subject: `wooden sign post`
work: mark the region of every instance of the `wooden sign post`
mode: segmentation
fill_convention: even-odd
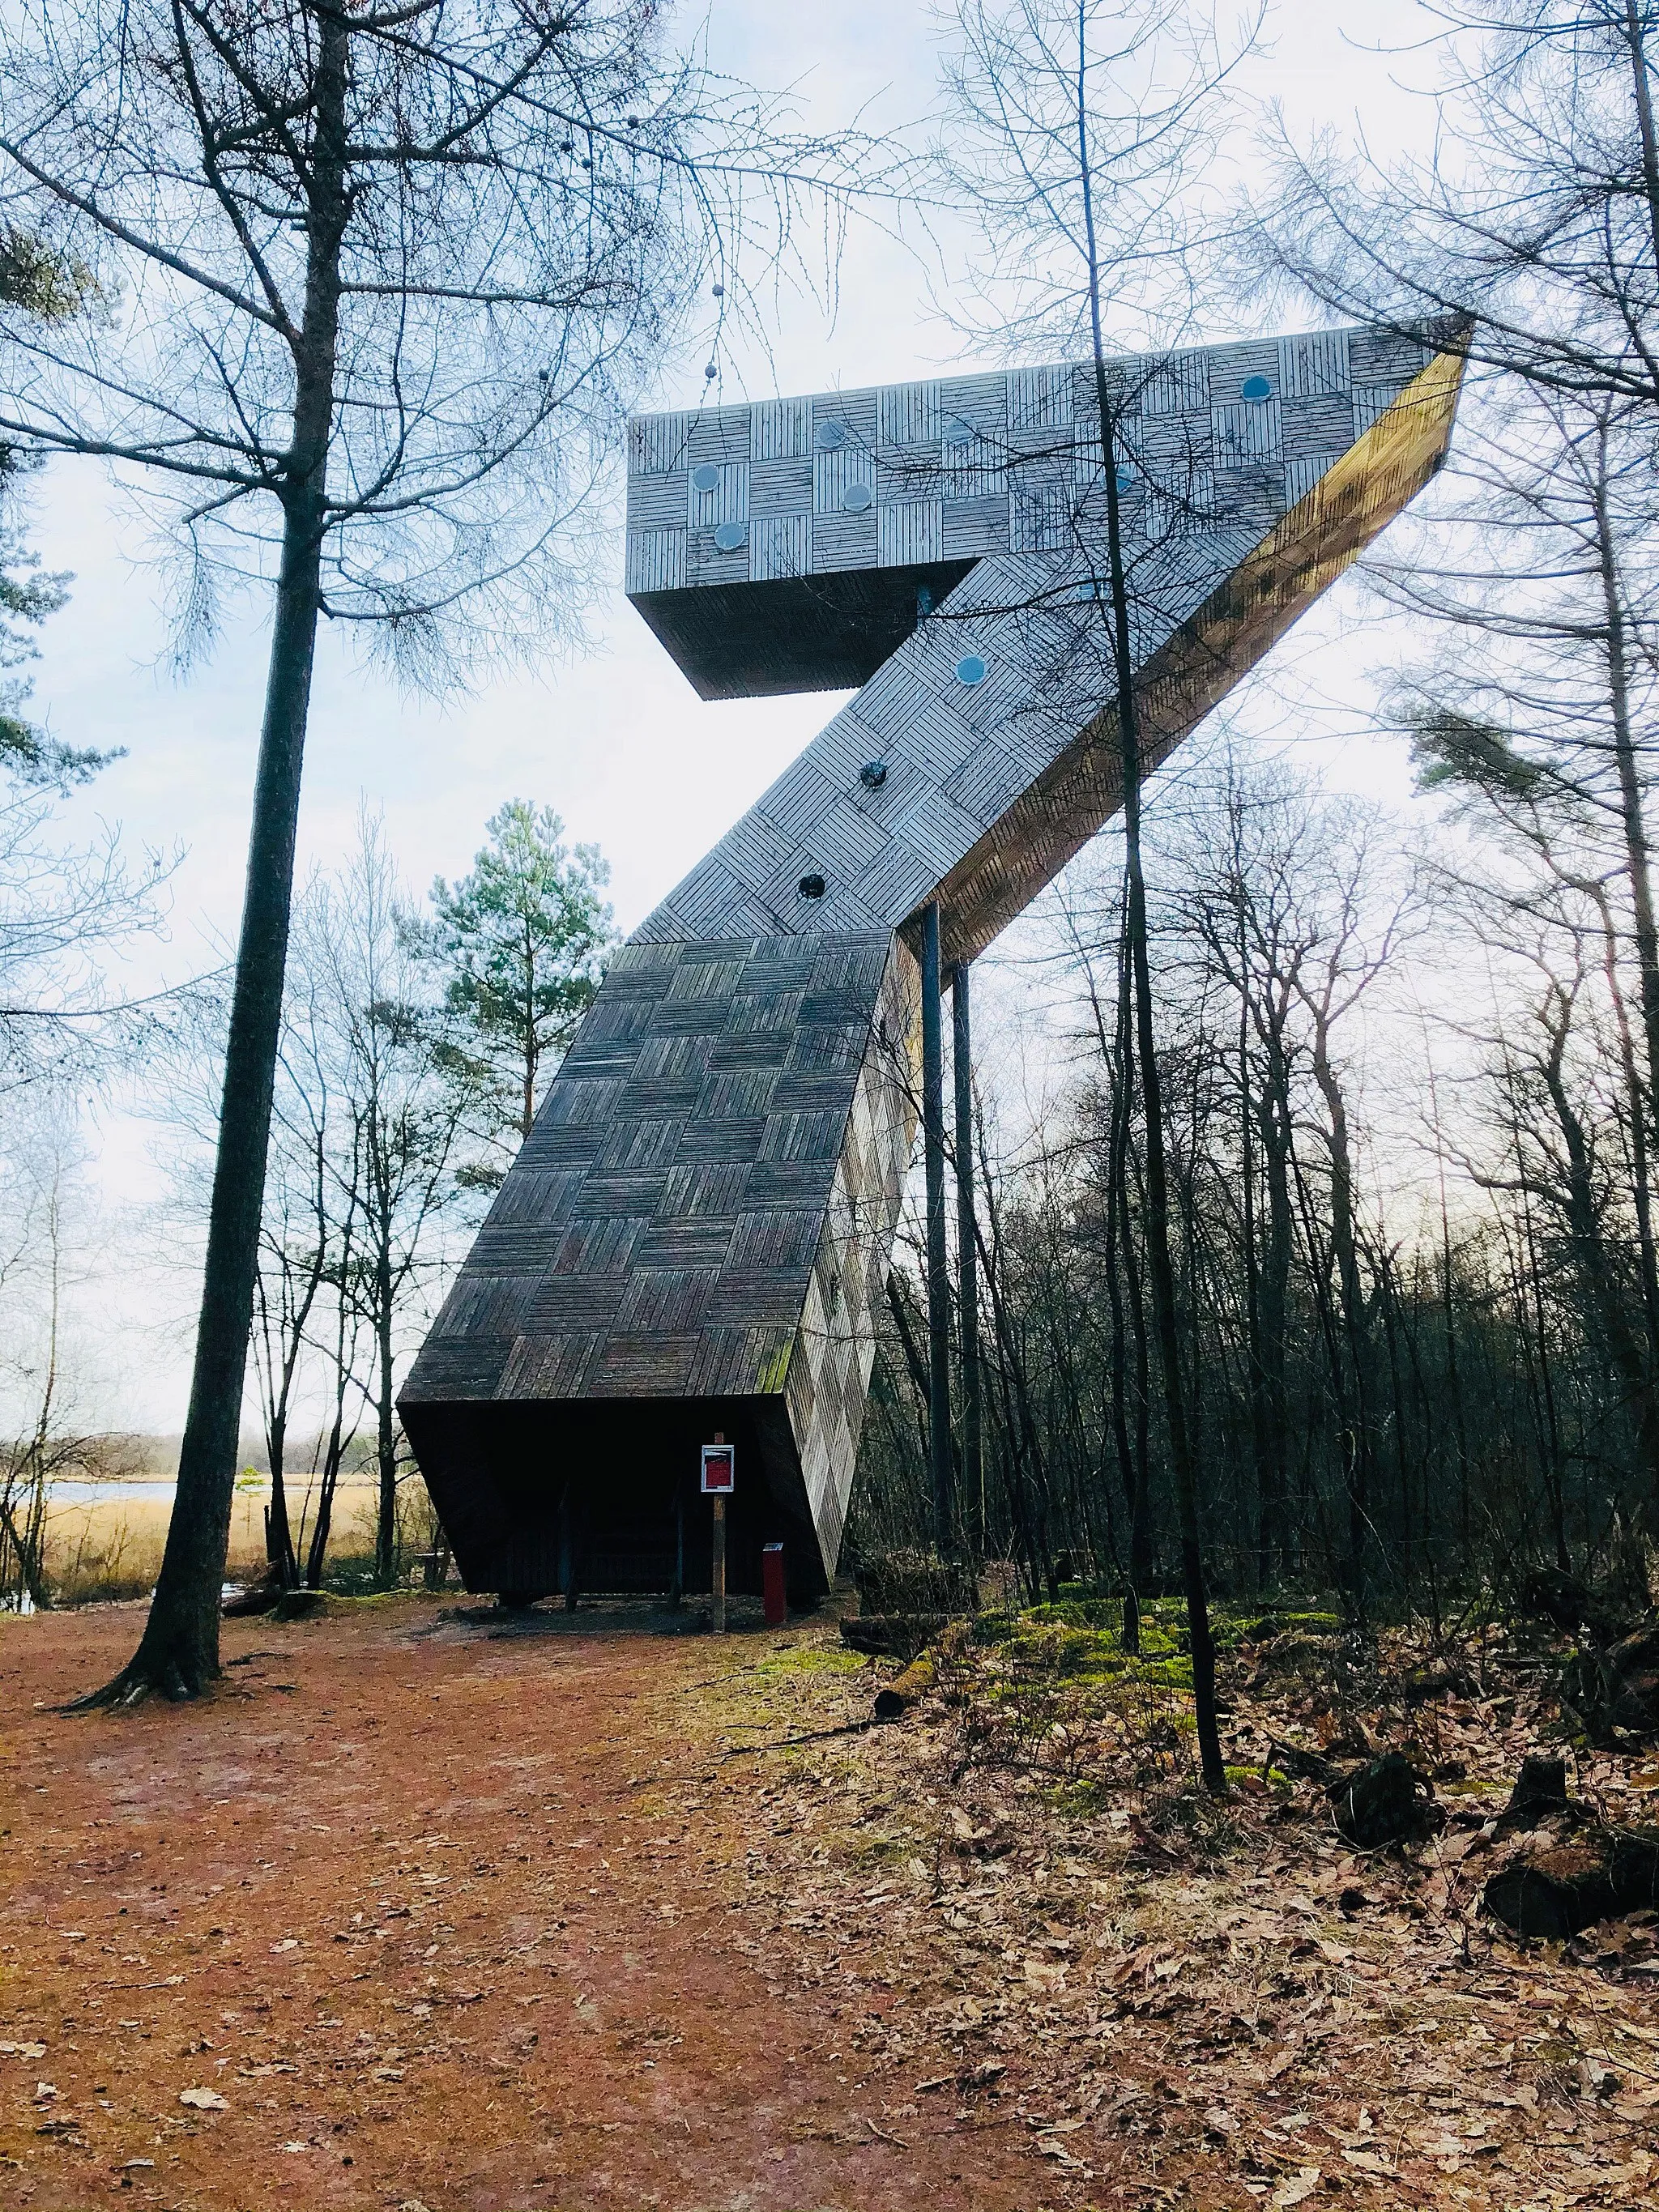
[[[712,1498],[712,1626],[714,1633],[726,1632],[726,1500],[733,1490],[733,1449],[725,1443],[723,1432],[716,1432],[713,1443],[702,1448],[702,1490]]]

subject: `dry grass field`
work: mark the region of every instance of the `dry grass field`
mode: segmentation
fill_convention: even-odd
[[[61,1498],[48,1506],[46,1563],[48,1579],[59,1604],[131,1599],[149,1593],[160,1567],[173,1495],[170,1481],[142,1486],[150,1495]],[[228,1575],[236,1580],[259,1571],[264,1559],[263,1511],[270,1492],[264,1485],[239,1488],[234,1507]],[[373,1551],[374,1488],[367,1482],[342,1483],[336,1498],[334,1554]]]

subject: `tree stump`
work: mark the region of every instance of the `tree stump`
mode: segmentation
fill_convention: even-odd
[[[1571,1840],[1516,1860],[1493,1875],[1486,1886],[1482,1901],[1493,1917],[1518,1934],[1563,1940],[1596,1922],[1659,1905],[1659,1832],[1601,1826],[1588,1830]]]
[[[1550,1820],[1576,1820],[1582,1816],[1567,1796],[1565,1759],[1529,1755],[1524,1758],[1509,1802],[1498,1821],[1498,1835],[1534,1828]]]
[[[1565,1668],[1561,1684],[1561,1698],[1583,1726],[1592,1742],[1603,1748],[1616,1744],[1621,1736],[1649,1736],[1659,1731],[1659,1626],[1649,1623],[1601,1649],[1583,1650]]]
[[[1443,1826],[1443,1816],[1428,1778],[1398,1752],[1389,1752],[1328,1786],[1337,1830],[1345,1841],[1360,1850],[1377,1850],[1396,1843],[1419,1838]]]

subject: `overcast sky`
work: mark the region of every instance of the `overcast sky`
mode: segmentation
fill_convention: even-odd
[[[392,846],[415,886],[465,872],[489,814],[510,795],[556,806],[574,837],[598,842],[611,861],[616,914],[624,929],[639,921],[837,708],[836,695],[703,705],[614,586],[622,567],[620,531],[586,652],[439,709],[352,665],[325,624],[313,708],[301,830],[301,867],[335,861],[349,844],[361,802],[384,808]],[[96,468],[60,462],[41,483],[34,535],[48,566],[74,571],[73,599],[43,633],[36,707],[67,742],[127,750],[65,816],[115,821],[133,844],[183,845],[167,941],[143,953],[129,981],[175,980],[208,963],[211,943],[234,933],[267,640],[257,606],[228,628],[210,662],[180,682],[169,674],[160,580],[145,564],[143,527],[115,507]],[[867,106],[866,125],[902,125],[926,114],[934,101],[939,48],[931,11],[908,0],[839,0],[836,7],[786,8],[771,0],[713,0],[708,20],[714,58],[757,85],[799,88],[807,122],[822,129]],[[1428,22],[1413,0],[1279,0],[1249,94],[1281,101],[1299,136],[1328,125],[1386,150],[1425,129],[1425,113],[1399,80],[1427,78],[1427,63],[1398,57]],[[971,357],[928,306],[924,271],[872,232],[849,239],[834,327],[809,300],[784,304],[773,338],[773,368],[750,359],[732,365],[749,397],[765,392],[903,380]],[[188,1352],[188,1285],[148,1243],[158,1233],[130,1213],[118,1224],[98,1304],[125,1315],[88,1376],[111,1422],[171,1430],[181,1419]],[[1324,698],[1361,704],[1370,644],[1355,631],[1353,589],[1341,586],[1284,651]],[[115,1208],[140,1206],[157,1188],[154,1130],[123,1113],[105,1113],[95,1133],[98,1182]],[[1362,738],[1322,750],[1341,781],[1403,796],[1402,763],[1387,742]],[[658,404],[694,404],[703,384],[702,352],[665,363]],[[1275,696],[1270,675],[1255,705]]]

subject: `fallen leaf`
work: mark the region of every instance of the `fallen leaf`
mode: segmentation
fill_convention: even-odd
[[[1316,2166],[1302,2166],[1295,2177],[1284,2181],[1272,2196],[1271,2203],[1276,2212],[1286,2212],[1286,2209],[1299,2204],[1318,2187],[1321,2178],[1321,2169]]]
[[[1006,2063],[995,2061],[982,2061],[964,2070],[957,2078],[960,2087],[966,2091],[990,2087],[1006,2071]]]
[[[210,2087],[198,2086],[189,2087],[179,2093],[178,2101],[184,2106],[203,2111],[220,2111],[228,2109],[228,2100]]]

